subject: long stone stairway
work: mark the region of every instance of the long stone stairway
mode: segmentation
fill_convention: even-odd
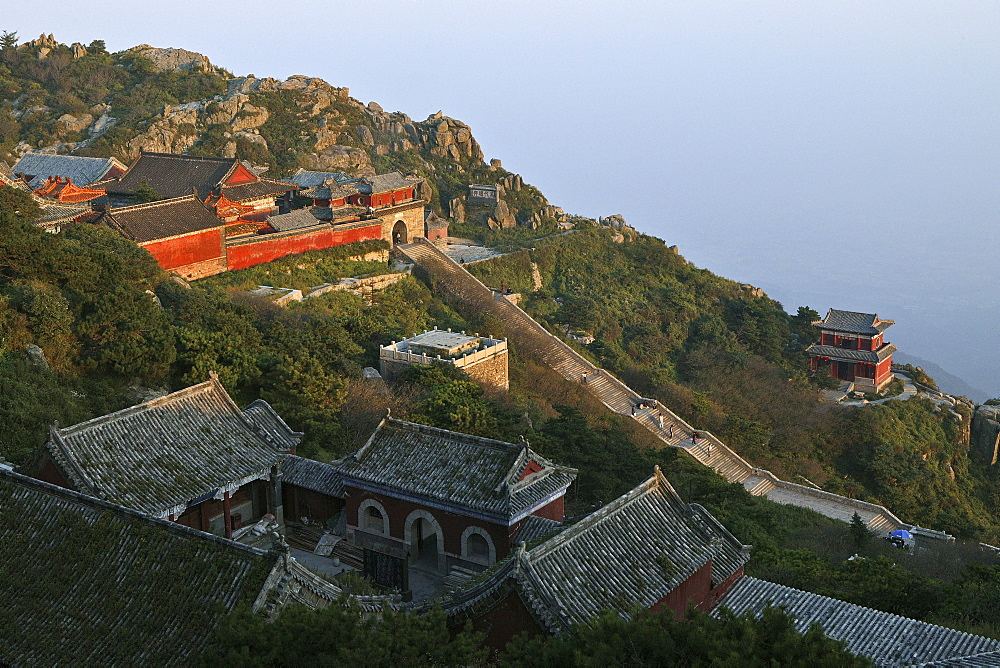
[[[903,522],[883,506],[848,498],[820,490],[780,480],[773,473],[752,466],[709,432],[694,429],[664,406],[642,397],[607,371],[592,364],[560,339],[549,332],[520,308],[489,288],[429,242],[421,240],[396,247],[429,272],[436,287],[443,289],[468,307],[485,311],[499,318],[504,324],[508,337],[519,347],[535,354],[546,364],[570,381],[581,383],[610,410],[632,417],[667,445],[683,449],[701,463],[712,468],[729,481],[742,484],[752,494],[780,503],[809,508],[829,517],[849,522],[856,511],[872,531],[883,533],[912,526]]]

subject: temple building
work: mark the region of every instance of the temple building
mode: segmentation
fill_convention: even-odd
[[[263,221],[266,217],[289,209],[292,193],[299,189],[297,185],[259,176],[249,165],[234,158],[223,158],[164,153],[142,152],[137,160],[121,176],[100,182],[98,186],[105,189],[113,205],[127,205],[134,202],[134,194],[144,188],[152,189],[158,199],[170,199],[192,194],[213,207],[221,201],[227,206],[234,203],[247,207],[240,215],[243,219]]]
[[[49,180],[55,177],[70,180],[79,187],[84,187],[97,182],[118,177],[127,170],[126,166],[113,157],[105,158],[88,157],[37,152],[28,152],[13,165],[12,172],[24,180],[31,189],[39,189]]]
[[[106,193],[103,189],[93,188],[82,188],[74,185],[70,177],[53,176],[49,178],[34,191],[35,195],[61,203],[68,204],[90,203],[105,197]]]
[[[123,236],[146,249],[163,269],[189,280],[210,276],[227,270],[228,264],[224,231],[226,224],[193,193],[179,197],[107,210],[95,221],[117,231]]]
[[[875,314],[870,314],[830,309],[824,319],[811,323],[820,330],[820,340],[805,351],[810,355],[810,368],[822,372],[827,372],[829,376],[853,383],[858,391],[873,392],[881,391],[893,378],[891,371],[892,355],[897,349],[895,345],[884,341],[884,331],[894,324],[894,320],[882,320]]]
[[[294,450],[302,435],[291,430],[266,402],[259,399],[240,411],[213,372],[207,382],[66,428],[52,426],[48,440],[24,471],[33,477],[157,517],[229,538],[239,527],[254,523],[266,513],[272,514],[279,525],[283,523],[280,464]]]
[[[16,189],[30,195],[32,199],[40,208],[42,213],[33,223],[48,232],[57,233],[61,231],[64,226],[74,224],[93,215],[92,199],[85,197],[80,201],[61,201],[58,197],[42,196],[32,190],[25,179],[17,176],[6,162],[0,160],[0,185]],[[45,190],[47,181],[43,178],[41,189]],[[91,189],[77,189],[91,192]],[[100,190],[100,197],[105,194]],[[65,188],[58,188],[60,192]],[[70,196],[68,199],[77,199]],[[75,186],[70,189],[71,193]]]
[[[680,618],[689,606],[709,612],[741,577],[751,549],[744,545],[700,505],[684,503],[657,467],[652,477],[641,485],[534,547],[523,544],[484,581],[446,598],[442,607],[448,612],[450,624],[459,628],[471,621],[475,629],[485,634],[489,645],[499,649],[518,634],[558,633],[586,623],[601,612],[609,609],[628,616],[636,607],[667,611]]]
[[[516,544],[552,533],[563,526],[565,493],[577,475],[576,470],[554,464],[523,443],[514,444],[393,419],[386,415],[364,446],[347,457],[327,464],[290,456],[283,463],[283,490],[288,519],[314,526],[324,526],[348,541],[359,553],[359,565],[364,575],[381,586],[409,593],[413,573],[440,586],[442,579],[457,572],[465,578],[506,558]]]
[[[418,177],[404,176],[398,172],[391,172],[381,175],[354,177],[339,173],[310,171],[301,169],[289,180],[302,188],[300,195],[312,199],[314,215],[323,220],[357,220],[366,215],[379,220],[382,227],[382,238],[394,245],[408,243],[426,234],[424,218],[424,200],[419,197],[418,190],[424,180]]]
[[[415,365],[427,366],[436,363],[448,364],[461,369],[487,389],[505,391],[509,389],[507,340],[484,336],[441,330],[436,328],[397,342],[393,342],[380,348],[380,374],[387,380],[391,380],[408,368]]]

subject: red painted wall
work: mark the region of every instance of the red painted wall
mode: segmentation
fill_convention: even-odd
[[[561,496],[547,505],[532,513],[535,516],[562,522],[565,514],[564,503],[565,496]]]
[[[224,500],[209,499],[188,509],[174,520],[178,524],[208,532],[210,524],[210,519],[224,512]],[[267,512],[263,503],[265,491],[263,485],[268,484],[262,481],[251,481],[230,494],[230,508],[238,506],[252,500],[256,494],[258,498],[258,506],[263,512]],[[241,527],[256,521],[260,518],[243,516],[241,520]],[[234,528],[239,528],[234,524]]]
[[[365,499],[375,499],[385,508],[389,516],[389,531],[391,537],[405,541],[405,522],[410,513],[418,509],[428,511],[441,526],[444,536],[444,551],[452,554],[461,555],[461,535],[468,526],[476,526],[485,530],[491,536],[495,549],[498,562],[508,554],[511,548],[508,527],[479,520],[455,513],[451,513],[383,495],[377,495],[352,487],[345,487],[347,523],[356,526],[358,522],[358,508]]]
[[[252,182],[258,180],[257,177],[248,170],[241,164],[236,166],[236,168],[230,178],[226,180],[225,184],[236,184]]]
[[[666,596],[651,607],[654,612],[669,610],[673,612],[676,619],[681,619],[685,613],[689,605],[693,605],[698,611],[706,612],[712,609],[731,587],[743,574],[742,566],[717,586],[713,588],[711,582],[713,565],[711,559]]]
[[[448,227],[443,227],[441,228],[434,229],[426,232],[426,237],[429,241],[433,241],[444,238],[448,235]]]
[[[484,634],[486,644],[495,651],[502,651],[512,639],[523,633],[531,637],[544,633],[516,593],[512,591],[492,608],[478,617],[471,620],[473,629]]]
[[[891,356],[892,355],[878,364],[876,368],[876,375],[875,380],[876,384],[879,384],[887,378],[891,373]]]
[[[230,270],[242,269],[269,262],[278,258],[313,250],[318,250],[359,241],[381,238],[381,226],[377,221],[374,225],[344,230],[327,227],[319,230],[290,236],[278,235],[259,235],[260,240],[231,246],[227,249],[228,257],[228,266]]]
[[[212,228],[187,235],[166,240],[150,242],[142,245],[157,261],[163,269],[168,271],[180,267],[224,256],[222,227],[220,221],[220,228]]]

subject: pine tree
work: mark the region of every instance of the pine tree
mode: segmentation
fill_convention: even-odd
[[[852,517],[849,528],[849,532],[852,539],[858,549],[862,547],[871,539],[871,533],[865,523],[856,511]]]

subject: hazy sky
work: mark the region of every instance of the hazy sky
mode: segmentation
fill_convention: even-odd
[[[62,42],[105,40],[112,51],[143,43],[197,50],[234,73],[278,77],[305,73],[351,89],[352,96],[421,118],[439,110],[469,123],[488,157],[497,157],[567,211],[593,216],[621,213],[639,229],[678,244],[687,258],[722,275],[761,286],[793,312],[797,305],[872,311],[898,322],[887,334],[902,350],[936,362],[994,396],[1000,396],[1000,280],[996,268],[1000,201],[1000,2],[962,2],[530,2],[163,2],[152,8],[136,2],[91,1],[86,10],[54,11],[36,5],[0,0],[0,29],[16,30],[24,40],[49,32]]]

